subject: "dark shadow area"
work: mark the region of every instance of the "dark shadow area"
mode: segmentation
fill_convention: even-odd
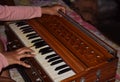
[[[119,45],[120,45],[120,36],[119,38],[120,34],[120,0],[110,0],[112,1],[110,5],[109,6],[107,5],[105,5],[106,8],[106,6],[109,8],[105,10],[107,11],[101,12],[99,12],[98,19],[98,24],[96,26],[102,33],[112,41]],[[110,8],[111,6],[111,10]]]
[[[97,24],[94,24],[95,27],[102,33],[103,33],[103,35],[107,37],[112,41],[119,45],[120,45],[120,0],[98,0],[97,4],[98,6],[97,14],[98,14],[96,18],[97,18]],[[72,1],[71,3],[70,0],[64,0],[66,4],[68,4],[70,7],[71,8],[80,15],[81,15],[79,9],[76,8],[74,3],[74,6]],[[88,21],[88,22],[92,24],[92,23]]]

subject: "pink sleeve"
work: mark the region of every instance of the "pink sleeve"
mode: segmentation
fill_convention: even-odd
[[[33,6],[35,7],[31,6],[1,6],[0,4],[0,21],[5,21],[14,20],[18,20],[29,19],[37,17],[41,17],[41,7],[37,7]]]
[[[9,65],[8,64],[7,59],[4,57],[5,56],[0,53],[0,71],[3,70],[1,69],[5,67]]]

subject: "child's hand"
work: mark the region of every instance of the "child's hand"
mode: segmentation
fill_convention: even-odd
[[[60,10],[65,13],[65,9],[66,11],[65,7],[64,7],[60,5],[55,5],[53,6],[40,8],[42,9],[42,14],[57,15],[59,16],[61,15],[57,12]]]
[[[31,66],[25,63],[25,62],[20,60],[20,59],[28,57],[33,57],[36,55],[32,54],[34,51],[26,47],[23,48],[21,48],[15,51],[7,52],[3,53],[7,60],[9,65],[16,64],[18,64],[28,68]]]

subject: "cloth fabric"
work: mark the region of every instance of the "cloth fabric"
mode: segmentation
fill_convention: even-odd
[[[5,32],[5,26],[4,25],[0,25],[0,38],[1,44],[3,44],[4,49],[2,50],[7,51],[7,44],[6,46],[7,42],[7,36]]]
[[[41,15],[41,7],[33,6],[35,7],[31,6],[4,6],[0,5],[0,21],[4,21],[8,20],[6,21],[13,20],[17,20],[30,19],[36,17],[41,17],[42,13]]]
[[[4,26],[0,26],[0,51],[6,51],[7,50],[6,45],[6,39],[7,41],[6,37],[5,32],[4,34],[5,30],[5,27]],[[0,54],[0,72],[2,69],[3,68],[5,67],[8,66],[8,64],[7,60],[1,52]]]
[[[7,60],[1,52],[0,54],[0,72],[2,69],[3,68],[5,67],[8,66],[8,61]]]

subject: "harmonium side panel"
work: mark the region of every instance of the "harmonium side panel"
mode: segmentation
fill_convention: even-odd
[[[109,62],[105,62],[103,65],[103,63],[100,65],[99,65],[96,67],[91,68],[86,70],[82,72],[81,72],[75,76],[72,77],[64,80],[61,82],[73,82],[71,81],[75,82],[73,81],[78,82],[115,82],[116,79],[115,78],[117,68],[116,68],[118,60],[116,59],[115,61]]]
[[[115,77],[117,65],[118,59],[117,57],[108,52],[109,51],[95,41],[89,37],[83,32],[81,31],[66,20],[65,19],[61,17],[55,16],[44,15],[42,18],[38,19],[30,20],[29,23],[34,23],[33,27],[38,33],[41,32],[42,34],[47,36],[46,32],[48,32],[63,44],[69,51],[73,53],[73,55],[66,54],[70,56],[70,57],[64,57],[64,55],[62,54],[59,55],[75,70],[78,70],[75,72],[77,72],[76,76],[73,76],[71,81],[73,81],[73,77],[74,79],[78,79],[78,82],[82,76],[82,73],[84,70],[85,75],[83,73],[83,76],[86,76],[87,77],[91,75],[90,73],[95,72],[92,74],[94,79],[90,78],[86,78],[89,80],[87,82],[91,81],[95,81],[93,80],[100,77],[96,75],[97,71],[100,70],[100,75],[102,78],[98,80],[105,82],[103,81],[107,81],[107,80]],[[78,69],[74,68],[74,64],[76,63],[73,63],[66,59],[68,59],[72,57],[74,60],[74,56],[77,61],[78,59],[78,62],[82,62],[85,66],[83,71],[79,71],[79,67]],[[42,36],[47,40],[50,37],[46,37]],[[55,41],[51,39],[50,43]],[[37,27],[35,25],[39,26],[39,28],[35,28]],[[67,78],[65,82],[69,81],[68,80]],[[108,68],[112,68],[110,69],[108,71]],[[54,45],[53,48],[56,49],[57,47],[54,48]],[[113,72],[108,72],[111,71]],[[77,78],[78,76],[79,78]],[[64,82],[64,80],[62,81]]]

